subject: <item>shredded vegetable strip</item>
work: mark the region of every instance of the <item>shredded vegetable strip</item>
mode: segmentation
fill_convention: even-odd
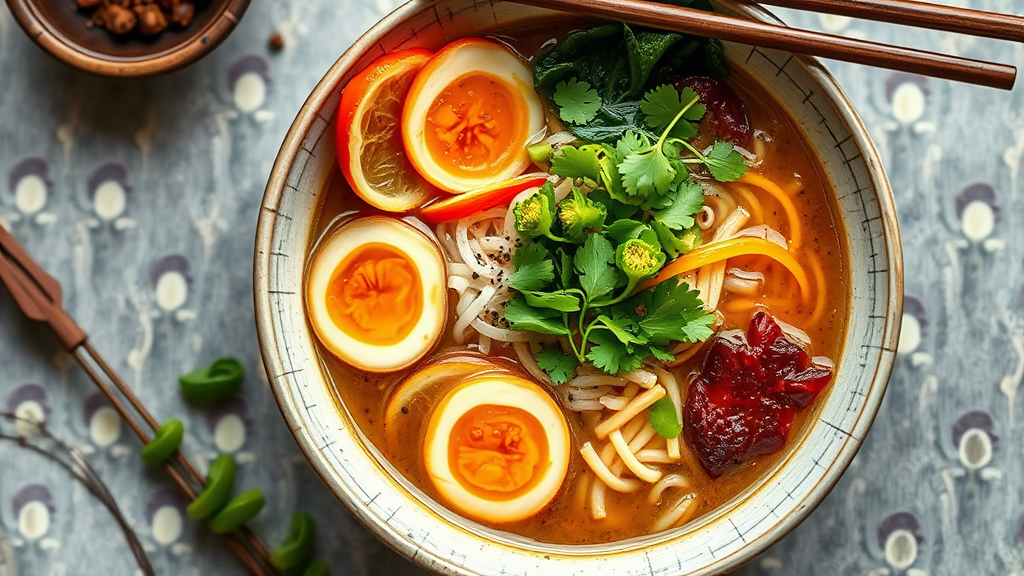
[[[756,222],[761,223],[765,222],[763,209],[760,202],[752,192],[745,186],[736,185],[734,188],[739,194],[748,204],[748,210]]]
[[[706,308],[713,311],[718,305],[721,297],[725,276],[726,262],[717,262],[701,269],[701,276],[707,274],[708,278],[708,285],[707,283],[708,292],[704,300]]]
[[[814,325],[818,323],[825,311],[826,307],[825,296],[826,298],[825,278],[821,263],[817,255],[813,253],[809,253],[808,258],[815,281],[815,288],[817,292],[815,304],[811,317],[809,320],[809,325]]]
[[[618,429],[635,416],[653,404],[658,400],[665,396],[666,393],[664,388],[660,386],[655,386],[634,398],[623,410],[619,411],[601,423],[595,428],[595,432],[598,438],[603,439],[607,437],[613,431]]]
[[[604,463],[590,442],[586,442],[580,450],[581,456],[598,478],[606,485],[613,490],[624,493],[634,492],[641,488],[642,484],[636,480],[620,478],[614,475]]]
[[[661,478],[662,474],[659,470],[650,468],[639,462],[634,454],[629,448],[622,436],[621,431],[617,430],[610,434],[609,438],[616,451],[629,470],[640,479],[649,483],[655,483]]]
[[[702,301],[707,309],[714,310],[718,305],[721,295],[725,277],[726,261],[709,264],[700,268],[698,275],[699,280],[698,287]],[[729,214],[715,231],[709,244],[721,241],[734,236],[750,219],[750,213],[740,205],[735,210]]]
[[[744,313],[749,311],[760,304],[758,301],[745,298],[735,298],[723,304],[719,309],[725,312],[732,314]]]
[[[758,187],[767,192],[779,202],[786,214],[789,225],[790,239],[793,246],[798,248],[801,244],[802,238],[802,228],[800,223],[799,214],[790,196],[776,184],[770,180],[759,174],[748,172],[737,181]]]
[[[810,296],[810,288],[807,276],[803,269],[790,253],[773,242],[758,238],[743,237],[721,241],[699,247],[666,265],[656,277],[641,284],[638,289],[648,288],[666,280],[700,268],[711,263],[724,261],[735,257],[749,255],[761,255],[766,256],[782,264],[795,278],[800,288],[802,299],[807,302]]]
[[[716,242],[724,240],[731,237],[741,230],[747,223],[750,218],[749,212],[741,206],[739,206],[726,217],[715,231],[711,242]]]

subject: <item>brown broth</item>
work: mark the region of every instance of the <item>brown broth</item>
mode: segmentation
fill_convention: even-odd
[[[791,197],[799,213],[805,241],[793,254],[807,271],[813,291],[809,306],[800,303],[793,280],[784,268],[762,258],[749,257],[730,260],[729,266],[764,272],[767,291],[756,299],[757,304],[767,306],[771,314],[805,330],[812,340],[811,354],[827,356],[838,363],[844,339],[849,298],[843,236],[830,199],[834,195],[822,177],[819,162],[789,115],[756,82],[735,71],[728,82],[742,96],[753,128],[767,135],[765,163],[755,170],[785,188],[801,186]],[[648,534],[664,503],[648,505],[646,488],[630,495],[607,491],[607,518],[593,521],[586,505],[589,490],[582,478],[588,469],[577,451],[584,442],[594,440],[592,431],[584,430],[580,414],[565,410],[574,438],[569,473],[559,495],[545,510],[526,520],[492,527],[544,542],[567,544],[589,544],[613,541]],[[429,497],[443,503],[426,475],[421,456],[422,425],[445,388],[442,383],[417,401],[388,428],[383,425],[385,406],[390,393],[412,370],[383,375],[361,372],[343,363],[321,348],[320,353],[336,387],[336,394],[368,440],[382,452],[394,467]],[[688,477],[699,501],[697,516],[709,513],[758,481],[785,455],[786,451],[756,459],[716,479],[710,478],[692,457],[688,460],[685,454],[680,463],[661,466],[667,472],[678,472]],[[377,212],[355,196],[337,168],[323,191],[313,237],[318,239],[340,213],[366,215]],[[761,204],[761,219],[754,214],[747,225],[768,224],[789,237],[791,232],[781,205],[768,194],[752,187],[748,188]],[[719,307],[725,318],[724,328],[746,329],[752,311],[751,304],[724,291]],[[549,27],[518,35],[514,45],[524,54],[533,54],[552,33]],[[704,354],[700,353],[673,372],[684,388],[699,371]],[[824,307],[811,323],[815,301],[820,288],[812,270],[812,259],[817,259],[825,284]],[[820,398],[800,414],[791,432],[789,445],[804,432],[805,423],[821,402]],[[491,355],[502,364],[517,365],[514,350],[494,344]],[[450,349],[475,350],[474,344],[457,347],[448,331],[433,357]],[[739,204],[755,214],[742,194],[735,194]],[[452,310],[457,298],[450,292]]]

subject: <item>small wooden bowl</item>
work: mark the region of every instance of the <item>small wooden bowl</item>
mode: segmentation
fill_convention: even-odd
[[[136,77],[160,74],[181,68],[203,57],[223,41],[234,28],[248,7],[251,0],[208,0],[197,5],[195,17],[189,26],[183,29],[169,28],[151,39],[142,39],[132,33],[123,39],[99,27],[87,28],[88,14],[79,11],[74,0],[7,0],[8,5],[21,27],[41,47],[55,57],[77,68],[100,75],[116,77]]]

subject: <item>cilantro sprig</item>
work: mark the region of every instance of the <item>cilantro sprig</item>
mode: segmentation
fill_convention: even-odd
[[[674,342],[696,342],[710,337],[713,316],[705,311],[696,291],[672,278],[652,288],[636,291],[637,285],[661,271],[674,247],[666,248],[652,224],[656,222],[622,218],[606,225],[605,216],[618,203],[597,191],[585,194],[575,186],[570,195],[547,210],[558,215],[541,233],[520,220],[535,215],[526,208],[554,200],[553,191],[547,186],[513,207],[517,229],[538,232],[513,254],[514,271],[508,285],[518,292],[504,307],[504,316],[512,329],[565,337],[570,354],[547,348],[537,354],[537,362],[557,384],[568,380],[577,365],[587,362],[611,374],[637,369],[648,357],[671,358],[667,348]],[[682,198],[682,209],[699,210],[704,202],[698,186],[699,204],[692,198]],[[664,217],[675,226],[685,222],[685,215],[669,211]],[[560,216],[569,213],[573,218]]]
[[[509,286],[519,292],[505,304],[504,315],[511,328],[562,337],[568,353],[556,348],[543,348],[535,355],[539,366],[558,384],[569,380],[578,365],[588,362],[612,375],[639,368],[648,358],[671,360],[670,347],[678,342],[700,342],[712,336],[712,318],[695,290],[673,278],[639,291],[642,282],[655,276],[667,262],[700,245],[702,238],[695,216],[704,206],[704,191],[691,172],[702,166],[711,177],[722,182],[736,180],[748,167],[732,144],[718,141],[702,152],[692,141],[707,110],[691,87],[679,91],[666,83],[646,92],[639,104],[644,126],[623,132],[615,143],[591,142],[561,146],[550,155],[551,173],[573,180],[571,194],[557,201],[551,182],[513,207],[516,230],[528,241],[515,252]],[[585,82],[571,79],[558,83],[552,96],[562,119],[571,124],[591,123],[604,105],[598,92]],[[674,425],[666,415],[658,425],[671,433]]]
[[[585,124],[595,119],[602,104],[602,99],[596,90],[592,88],[589,83],[580,81],[574,78],[560,82],[556,86],[552,98],[559,107],[559,115],[562,120],[574,124]]]
[[[622,188],[628,197],[662,196],[685,181],[689,175],[688,165],[703,164],[714,179],[724,182],[735,181],[747,171],[747,164],[732,143],[717,140],[705,154],[688,141],[697,135],[697,123],[705,116],[706,109],[695,92],[689,87],[679,91],[666,83],[648,91],[639,104],[646,125],[659,136],[655,140],[644,131],[627,130],[614,145],[589,144],[578,147],[563,146],[552,160],[552,173],[571,178],[587,178],[602,185],[612,193],[612,188]],[[560,114],[569,114],[572,119],[582,119],[585,103],[600,105],[600,97],[593,94],[597,102],[579,96],[579,88],[590,87],[584,83],[570,84],[562,81],[558,87],[566,86],[565,91],[556,91],[555,103],[565,102]],[[620,183],[608,182],[614,176]]]

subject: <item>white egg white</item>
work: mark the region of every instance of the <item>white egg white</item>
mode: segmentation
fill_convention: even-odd
[[[308,316],[315,332],[325,347],[338,358],[362,370],[373,372],[390,372],[409,367],[432,349],[440,339],[447,317],[446,270],[443,258],[436,244],[422,233],[403,221],[387,217],[372,216],[359,219],[338,228],[318,246],[309,264],[306,285],[306,300]],[[364,342],[350,335],[337,326],[331,318],[327,305],[327,293],[337,267],[353,250],[370,243],[386,243],[405,254],[418,272],[421,286],[423,307],[420,317],[411,331],[398,343],[381,345]]]
[[[425,466],[435,487],[453,508],[471,518],[498,523],[511,522],[528,518],[545,508],[559,492],[568,470],[570,449],[569,429],[563,413],[551,397],[537,385],[522,378],[506,374],[489,374],[470,379],[458,385],[445,396],[437,406],[428,424],[424,447]],[[480,405],[511,406],[522,410],[538,419],[545,433],[548,449],[548,461],[539,463],[535,472],[544,476],[533,488],[517,497],[506,500],[490,500],[469,492],[455,476],[449,461],[449,445],[452,432],[459,419],[469,411]]]
[[[532,74],[524,62],[502,45],[492,41],[475,38],[469,38],[454,42],[440,51],[425,65],[411,86],[403,113],[403,139],[408,156],[422,176],[438,187],[453,192],[465,192],[518,176],[531,164],[525,149],[528,139],[545,127],[544,105],[533,87]],[[506,164],[501,171],[472,177],[453,174],[437,163],[427,148],[424,134],[430,109],[440,94],[448,87],[462,78],[481,73],[504,83],[512,93],[520,95],[527,108],[524,115],[529,121],[519,152],[513,152],[516,157]]]

